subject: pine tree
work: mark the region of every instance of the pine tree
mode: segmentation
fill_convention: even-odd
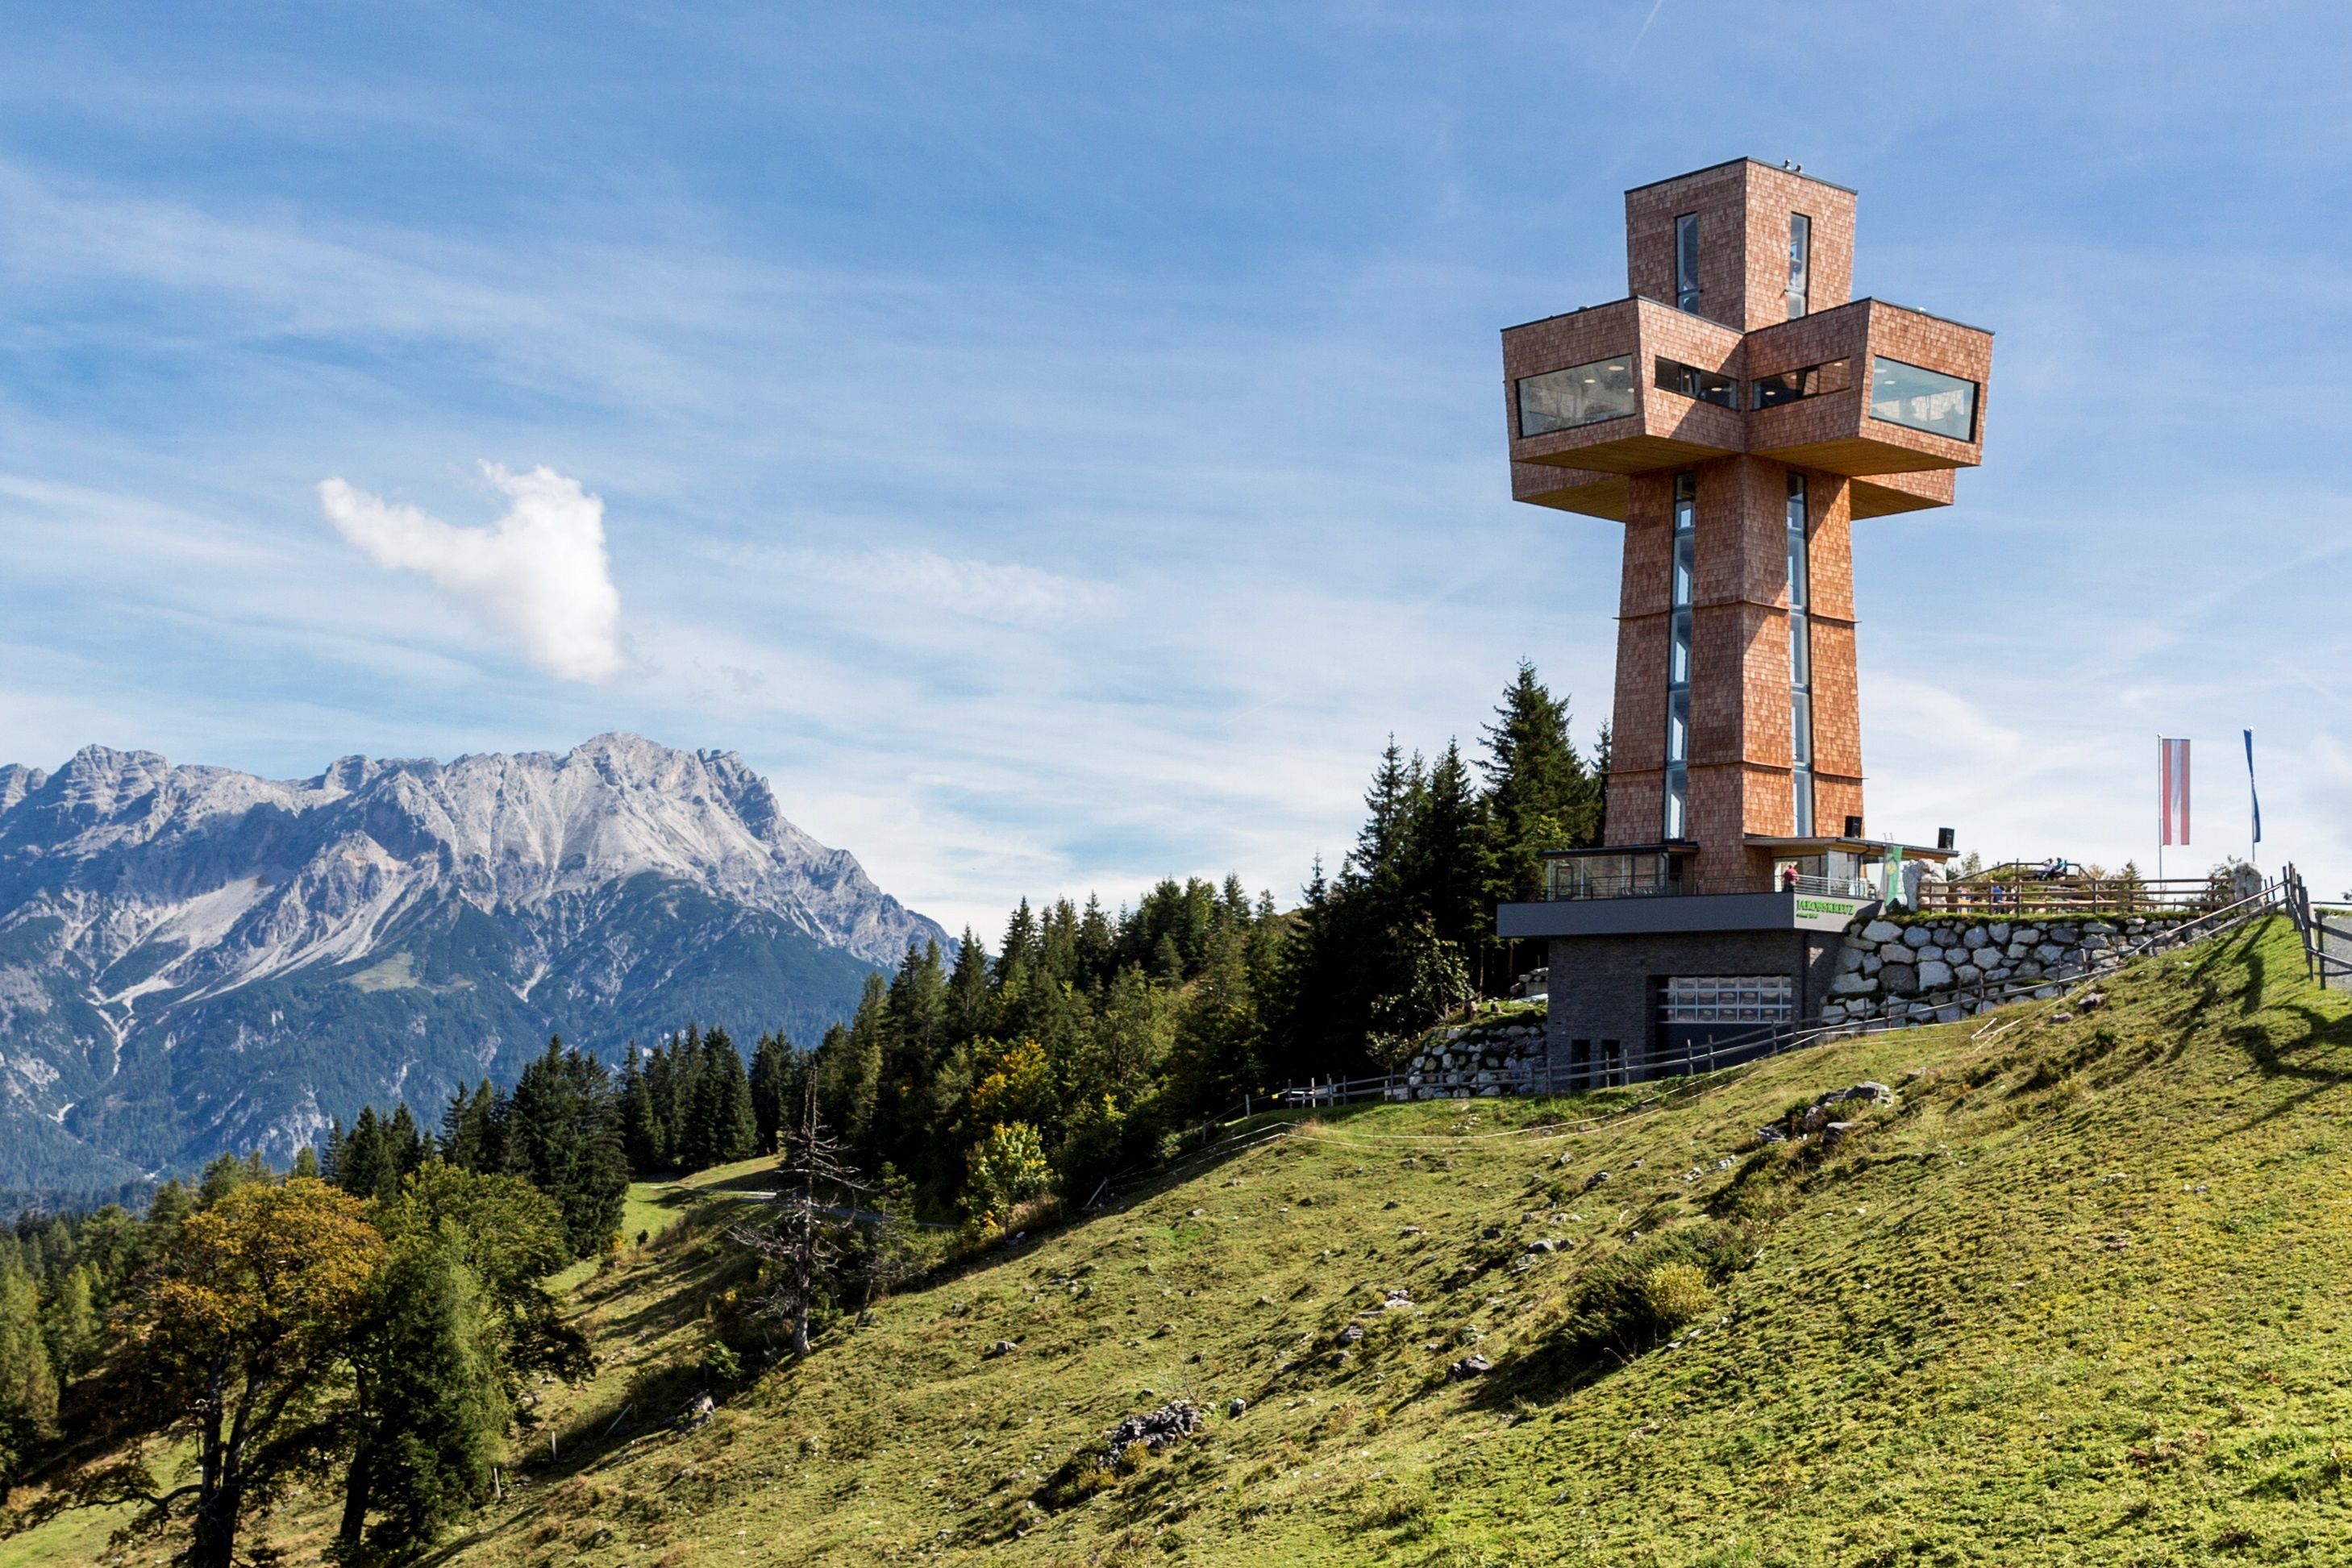
[[[499,1141],[504,1109],[504,1098],[486,1076],[469,1094],[461,1083],[455,1091],[443,1114],[438,1150],[443,1161],[468,1171],[479,1173],[498,1170],[503,1165]]]
[[[1485,728],[1489,754],[1483,766],[1486,785],[1481,849],[1484,901],[1491,904],[1530,900],[1540,895],[1544,851],[1588,846],[1599,841],[1601,792],[1570,739],[1570,718],[1566,701],[1554,699],[1538,678],[1533,664],[1523,661],[1496,713],[1496,722]]]
[[[335,1164],[335,1186],[362,1200],[391,1197],[396,1190],[399,1168],[383,1124],[373,1106],[364,1106],[352,1125]]]
[[[1170,1072],[1178,1103],[1190,1111],[1214,1110],[1264,1088],[1264,1063],[1259,1051],[1263,1036],[1257,1003],[1249,980],[1244,934],[1235,930],[1218,941],[1186,1000],[1172,1046]]]
[[[1491,928],[1491,913],[1485,905],[1479,863],[1479,801],[1456,743],[1451,740],[1432,768],[1411,835],[1408,873],[1411,907],[1426,916],[1437,937],[1467,951],[1474,950]]]
[[[1612,754],[1612,725],[1604,721],[1598,731],[1591,770],[1595,788],[1595,819],[1602,833],[1606,832],[1609,777]]]
[[[687,1123],[687,1138],[680,1154],[680,1166],[690,1171],[749,1157],[757,1134],[749,1084],[740,1055],[725,1029],[715,1028],[702,1037],[694,1083],[694,1099]]]
[[[385,1125],[385,1143],[394,1174],[392,1190],[396,1193],[400,1184],[422,1164],[430,1145],[404,1099],[397,1106]]]
[[[1393,735],[1389,739],[1364,800],[1368,816],[1359,832],[1355,849],[1343,867],[1341,878],[1369,892],[1374,909],[1374,924],[1384,924],[1396,914],[1402,894],[1405,856],[1420,762],[1417,756],[1409,772]]]
[[[992,967],[987,953],[967,925],[961,939],[956,962],[948,983],[946,1019],[953,1041],[966,1045],[992,1032],[991,998]]]
[[[586,1258],[608,1248],[618,1234],[628,1176],[619,1107],[606,1070],[593,1058],[562,1046],[560,1037],[551,1037],[546,1051],[525,1067],[509,1100],[505,1145],[509,1171],[530,1181],[555,1202],[563,1214],[565,1235],[575,1257]]]
[[[791,1106],[797,1102],[797,1080],[802,1071],[797,1053],[785,1032],[780,1030],[761,1036],[755,1047],[749,1075],[754,1122],[756,1153],[773,1155],[778,1150],[780,1134]]]
[[[695,1155],[690,1124],[698,1092],[698,1080],[703,1066],[702,1032],[698,1023],[690,1021],[682,1035],[672,1035],[653,1068],[649,1082],[656,1110],[661,1118],[669,1162],[681,1168],[690,1168]]]
[[[394,1248],[373,1281],[368,1313],[352,1341],[351,1356],[358,1407],[352,1424],[355,1448],[347,1475],[340,1542],[346,1561],[354,1558],[362,1542],[381,1560],[396,1560],[429,1543],[439,1526],[456,1518],[489,1490],[492,1464],[508,1415],[494,1339],[477,1282],[459,1260],[451,1239],[428,1230]]]
[[[927,941],[919,947],[911,944],[887,992],[878,1079],[875,1155],[878,1163],[910,1169],[919,1167],[944,1107],[937,1097],[940,1071],[948,1046],[948,988],[938,945]]]
[[[670,1168],[667,1125],[655,1103],[651,1082],[636,1045],[632,1040],[621,1084],[624,1145],[632,1172],[642,1177]]]
[[[104,1346],[94,1301],[92,1269],[79,1261],[59,1278],[47,1309],[46,1336],[60,1383],[81,1375],[94,1367]]]
[[[887,987],[881,974],[868,974],[861,1000],[849,1026],[830,1029],[819,1049],[817,1066],[824,1118],[861,1155],[871,1152],[884,1035],[887,1030]]]
[[[811,1348],[811,1319],[831,1275],[846,1253],[842,1224],[835,1216],[844,1200],[870,1190],[857,1176],[844,1144],[833,1135],[823,1115],[814,1075],[806,1080],[798,1117],[784,1134],[778,1174],[782,1189],[772,1201],[776,1218],[767,1224],[735,1226],[730,1236],[764,1259],[776,1272],[762,1302],[762,1310],[787,1322],[793,1354],[805,1357]]]
[[[51,1354],[41,1330],[39,1294],[32,1277],[20,1264],[0,1268],[0,1500],[41,1446],[56,1435],[58,1389]]]
[[[1042,973],[1061,984],[1075,983],[1078,975],[1078,916],[1076,907],[1068,898],[1060,898],[1049,907],[1041,924],[1038,951],[1038,967]]]
[[[1116,933],[1097,897],[1090,894],[1079,920],[1075,943],[1078,972],[1081,982],[1094,988],[1108,984],[1116,972]]]
[[[1004,983],[1016,965],[1034,965],[1038,956],[1039,926],[1025,896],[1021,901],[1008,922],[1007,929],[995,963],[994,977],[1000,985]]]
[[[176,1237],[187,1218],[196,1209],[194,1195],[178,1177],[170,1177],[157,1188],[140,1224],[141,1235],[140,1251],[142,1258],[150,1259],[161,1256]]]
[[[210,1207],[236,1186],[254,1182],[268,1182],[273,1175],[258,1150],[243,1156],[223,1153],[205,1165],[200,1175],[197,1191],[199,1205]]]

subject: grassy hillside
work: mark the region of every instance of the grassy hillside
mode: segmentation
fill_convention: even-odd
[[[2352,1062],[2352,1008],[2307,986],[2292,932],[2275,925],[2116,977],[2094,1010],[2059,1003],[1788,1057],[1682,1101],[1575,1126],[1605,1104],[1476,1103],[1373,1108],[1309,1124],[1132,1204],[883,1304],[868,1327],[836,1329],[812,1360],[737,1391],[707,1429],[593,1443],[636,1364],[581,1395],[576,1455],[455,1555],[461,1563],[1013,1562],[2168,1563],[2352,1559],[2341,1456],[2352,1439],[2352,1262],[2340,1071]],[[1738,1228],[1757,1248],[1695,1330],[1626,1360],[1574,1349],[1613,1259]],[[598,1318],[691,1360],[693,1237],[599,1288]],[[1099,1490],[1065,1469],[1121,1417],[1180,1393],[1215,1410],[1207,1430]],[[1756,1131],[1797,1103],[1868,1078],[1899,1092],[1839,1142],[1759,1143]],[[1451,1383],[1444,1369],[1476,1347],[1495,1370]],[[1335,1354],[1350,1322],[1367,1331],[1344,1361]]]
[[[639,1194],[687,1218],[574,1291],[606,1361],[595,1385],[542,1390],[557,1446],[445,1561],[467,1564],[1013,1563],[2158,1563],[2352,1561],[2343,1457],[2352,1447],[2352,1249],[2342,1072],[2352,1064],[2352,1003],[2308,986],[2293,931],[2275,924],[2113,977],[2097,1008],[2064,1001],[1789,1056],[1677,1098],[1379,1106],[1308,1123],[1104,1214],[908,1291],[827,1333],[814,1357],[733,1389],[709,1427],[682,1432],[668,1418],[702,1383],[703,1301],[730,1275],[718,1192],[759,1185],[756,1169],[709,1173],[692,1193]],[[1094,1469],[1111,1426],[1182,1394],[1213,1411],[1205,1429],[1131,1470]],[[1841,1103],[1843,1134],[1764,1142],[1757,1130],[1863,1079],[1893,1086],[1895,1103]],[[1637,1306],[1679,1303],[1699,1315],[1649,1344]],[[1475,1352],[1492,1371],[1450,1381],[1446,1368]]]

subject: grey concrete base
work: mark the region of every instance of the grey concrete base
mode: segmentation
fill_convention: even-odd
[[[1785,929],[1554,936],[1549,945],[1550,985],[1546,1037],[1552,1085],[1559,1092],[1658,1076],[1681,1061],[1680,1049],[1666,1052],[1657,1015],[1658,982],[1674,976],[1787,976],[1794,982],[1795,1017],[1812,1018],[1828,997],[1842,942],[1841,933]]]

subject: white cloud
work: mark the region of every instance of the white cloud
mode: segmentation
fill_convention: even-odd
[[[603,526],[603,503],[576,482],[543,466],[520,476],[485,461],[483,474],[512,503],[507,513],[488,528],[457,528],[412,507],[386,503],[333,476],[318,486],[325,515],[345,539],[382,568],[418,573],[481,616],[492,629],[518,643],[531,664],[562,679],[596,683],[618,673],[625,664],[618,640],[619,595],[612,580]]]

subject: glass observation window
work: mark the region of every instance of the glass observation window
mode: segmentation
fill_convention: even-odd
[[[1791,710],[1792,831],[1797,837],[1810,837],[1814,830],[1814,800],[1811,700],[1810,616],[1808,549],[1808,488],[1805,476],[1794,472],[1787,475],[1786,517]]]
[[[1693,630],[1696,495],[1696,474],[1685,472],[1675,476],[1673,508],[1673,561],[1670,579],[1669,654],[1663,821],[1664,837],[1670,841],[1684,837],[1686,820],[1687,779]]]
[[[1664,358],[1657,358],[1654,368],[1654,384],[1660,389],[1698,401],[1709,402],[1730,410],[1738,407],[1738,382],[1729,376],[1703,370]]]
[[[1883,357],[1874,357],[1869,412],[1875,419],[1965,442],[1972,439],[1978,386],[1972,382]]]
[[[1700,298],[1698,239],[1698,219],[1696,214],[1679,215],[1675,220],[1675,301],[1678,308],[1691,312],[1697,311]]]
[[[1810,217],[1800,214],[1791,214],[1790,223],[1789,276],[1786,298],[1787,315],[1790,319],[1807,315],[1809,292]]]
[[[1636,411],[1636,391],[1632,355],[1620,356],[1520,379],[1517,384],[1520,437],[1525,438],[1633,414]]]
[[[1851,360],[1842,360],[1756,378],[1752,383],[1751,407],[1760,410],[1800,400],[1848,390],[1851,385]]]

